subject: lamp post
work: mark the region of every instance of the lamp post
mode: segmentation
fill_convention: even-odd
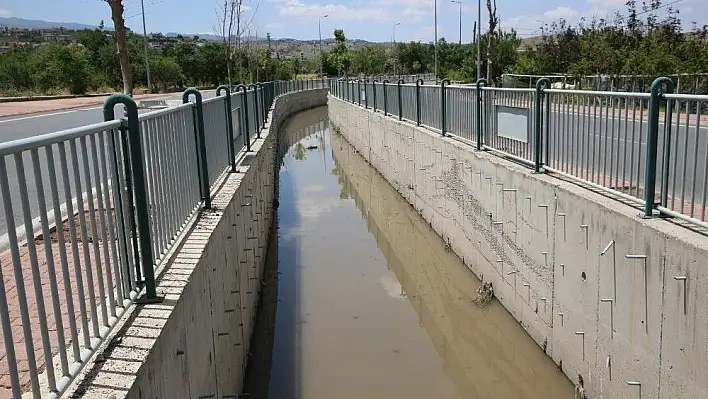
[[[144,0],[141,0],[141,4],[142,18],[144,38],[143,40],[144,48],[144,55],[146,67],[148,90],[150,92],[152,92],[152,87],[150,69],[149,63],[148,48],[146,28]]]
[[[323,75],[323,65],[324,59],[322,47],[322,43],[321,24],[321,20],[328,17],[328,13],[324,15],[319,17],[318,20],[319,41],[320,53],[320,77],[324,76]]]
[[[438,45],[437,30],[438,26],[437,25],[437,0],[435,0],[434,3],[434,59],[434,71],[435,81],[437,84],[438,74],[438,53],[437,49]]]
[[[396,34],[395,36],[396,30],[396,26],[400,25],[402,23],[398,22],[393,25],[392,46],[393,66],[394,77],[395,75],[396,77],[396,57],[395,53],[396,41]]]
[[[480,45],[481,39],[481,0],[478,0],[478,10],[477,33],[477,44],[476,42],[477,49],[477,58],[476,62],[477,66],[477,79],[480,79],[482,77],[481,70],[481,49]]]
[[[452,3],[456,3],[459,4],[459,45],[463,44],[462,43],[462,7],[463,3],[460,1],[455,0],[451,0]]]

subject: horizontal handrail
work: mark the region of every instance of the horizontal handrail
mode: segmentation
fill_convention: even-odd
[[[0,144],[0,156],[5,156],[20,152],[55,144],[66,141],[104,131],[114,129],[120,127],[121,123],[118,119],[115,121],[103,122],[85,126],[63,130],[56,132],[4,142]]]

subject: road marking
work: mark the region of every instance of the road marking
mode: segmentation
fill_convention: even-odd
[[[0,120],[0,124],[20,121],[40,118],[45,117],[60,115],[79,112],[84,111],[94,110],[104,108],[101,106],[97,106],[99,107],[81,108],[62,111],[45,114],[34,115],[4,120]]]

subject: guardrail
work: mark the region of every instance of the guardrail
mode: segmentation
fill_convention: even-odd
[[[708,96],[673,94],[673,84],[669,78],[655,79],[650,93],[637,93],[552,89],[547,79],[539,79],[536,88],[505,88],[487,87],[483,78],[474,86],[451,85],[447,79],[436,85],[426,85],[421,78],[411,85],[403,81],[334,81],[330,89],[333,95],[375,111],[410,121],[443,134],[456,137],[480,150],[487,150],[529,166],[535,171],[558,174],[626,199],[642,206],[646,217],[671,216],[708,228],[706,217],[706,201],[708,194],[708,118],[707,113]]]
[[[185,90],[182,105],[138,115],[136,102],[126,95],[112,95],[104,104],[104,122],[93,125],[0,144],[0,197],[7,225],[9,252],[0,257],[0,263],[12,267],[0,268],[0,320],[6,370],[0,369],[1,377],[10,382],[0,387],[0,395],[19,399],[23,395],[35,398],[60,396],[132,303],[150,303],[162,301],[156,291],[154,270],[161,263],[200,210],[211,207],[211,188],[228,173],[236,171],[236,155],[242,150],[248,151],[267,121],[268,112],[276,96],[293,91],[327,86],[328,80],[315,81],[269,82],[237,87],[234,93],[226,86],[217,88],[217,97],[202,102],[201,93],[195,89]],[[125,107],[125,118],[115,119],[114,108],[119,104]],[[15,232],[22,225],[28,239],[23,242]],[[41,226],[41,235],[35,236],[36,218]]]

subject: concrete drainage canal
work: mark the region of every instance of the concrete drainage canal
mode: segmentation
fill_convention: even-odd
[[[281,155],[276,233],[272,235],[244,389],[249,398],[299,399],[364,398],[574,398],[573,385],[492,295],[493,287],[484,286],[408,203],[337,133],[328,128],[327,111],[324,107],[297,114],[284,124],[279,141]]]

